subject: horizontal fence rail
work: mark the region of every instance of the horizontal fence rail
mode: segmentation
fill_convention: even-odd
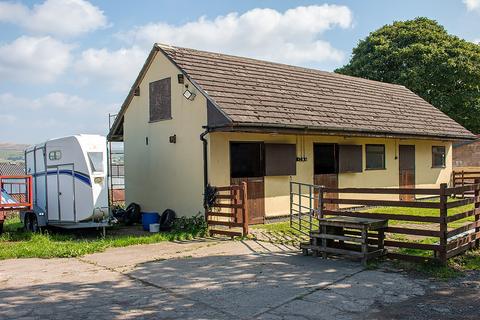
[[[439,188],[412,188],[408,189],[390,188],[329,188],[321,186],[294,182],[290,182],[290,221],[292,228],[308,235],[313,231],[318,230],[318,218],[334,216],[342,216],[377,219],[385,219],[396,223],[390,223],[386,230],[387,238],[383,244],[389,249],[388,256],[392,258],[399,258],[417,261],[436,260],[445,263],[447,259],[479,245],[480,235],[480,178],[475,178],[473,183],[458,185],[448,188],[446,184],[441,184]],[[405,194],[420,196],[418,200],[410,201],[392,200]],[[421,211],[427,210],[433,214],[425,215],[412,213],[412,208]],[[372,233],[369,240],[374,245],[378,240],[378,234]],[[340,208],[327,210],[324,204],[337,204]],[[391,208],[397,208],[395,213],[383,213],[381,208],[390,209],[385,211],[392,212]],[[370,207],[382,207],[375,209],[381,213],[368,212]],[[449,210],[455,208],[457,212],[449,215]],[[403,213],[401,208],[408,208],[409,213]],[[349,231],[345,236],[354,235],[355,231]],[[463,223],[460,227],[448,224],[456,223]],[[470,197],[465,197],[465,193],[471,193]],[[434,199],[421,199],[426,197],[434,197]],[[466,218],[471,221],[459,221]]]
[[[480,171],[465,171],[463,170],[459,171],[455,171],[455,169],[452,173],[452,183],[451,183],[454,188],[461,187],[466,189],[462,191],[460,196],[463,198],[466,196],[472,195],[474,192],[474,190],[469,188],[468,187],[475,184],[475,180],[480,179]]]

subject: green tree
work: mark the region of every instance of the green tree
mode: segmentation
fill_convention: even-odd
[[[354,48],[350,62],[334,72],[375,80],[403,85],[411,90],[473,132],[480,133],[480,45],[469,42],[447,33],[444,27],[432,20],[425,18],[417,18],[409,21],[395,22],[391,25],[387,25],[371,33]]]

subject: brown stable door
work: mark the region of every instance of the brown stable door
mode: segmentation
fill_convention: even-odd
[[[415,145],[399,145],[399,184],[400,188],[415,188]],[[407,201],[411,201],[415,200],[415,196],[410,194],[400,195],[400,200]]]
[[[314,144],[314,175],[313,180],[315,185],[331,188],[338,188],[338,146],[335,144]],[[338,204],[325,204],[323,209],[330,210],[334,210],[338,209]],[[338,198],[338,193],[324,193],[324,198]],[[315,206],[318,206],[318,191],[315,194]]]
[[[247,187],[247,207],[249,218],[249,224],[260,224],[265,222],[265,204],[264,181],[264,145],[260,142],[231,142],[230,147],[231,184],[236,185],[246,181]],[[241,212],[237,212],[237,221],[242,222]]]

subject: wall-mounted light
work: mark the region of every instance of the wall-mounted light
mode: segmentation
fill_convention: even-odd
[[[173,135],[169,137],[169,142],[175,144],[176,142],[176,134]]]
[[[194,100],[196,95],[195,93],[191,91],[188,88],[184,91],[183,96],[187,99],[192,101]]]

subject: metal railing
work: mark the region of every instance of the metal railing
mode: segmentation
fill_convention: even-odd
[[[321,217],[322,197],[321,186],[314,185],[296,182],[290,182],[290,226],[294,229],[305,235],[309,236],[311,231],[318,230],[318,222],[317,218]]]

